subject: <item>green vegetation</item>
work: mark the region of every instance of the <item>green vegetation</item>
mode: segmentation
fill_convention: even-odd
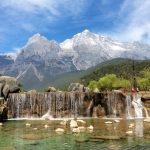
[[[99,80],[94,80],[90,81],[89,85],[87,86],[93,91],[98,88],[100,90],[98,91],[103,91],[107,90],[110,91],[114,89],[125,89],[130,90],[132,86],[131,83],[131,81],[126,79],[116,78],[118,77],[114,74],[107,74],[103,77],[99,78]],[[150,85],[150,70],[147,69],[143,71],[142,70],[143,76],[139,77],[137,77],[137,81],[139,89],[142,90],[148,90],[148,89]]]
[[[150,60],[134,60],[134,73],[133,70],[133,60],[129,59],[118,58],[108,61],[104,62],[100,64],[95,67],[91,68],[86,71],[86,75],[85,75],[81,78],[82,84],[86,85],[85,86],[89,85],[89,84],[91,80],[95,80],[95,81],[99,80],[99,78],[103,77],[107,74],[115,74],[121,81],[121,83],[119,82],[121,84],[127,84],[126,81],[122,81],[124,79],[129,81],[132,80],[133,76],[135,75],[137,77],[143,78],[143,72],[145,72],[145,70],[149,70],[150,68]],[[146,73],[148,77],[149,76],[150,76],[148,73]]]
[[[134,75],[136,77],[138,86],[140,90],[148,90],[148,89],[150,86],[150,60],[135,60],[127,59],[117,58],[100,64],[95,67],[91,68],[86,71],[86,75],[81,78],[82,84],[89,87],[92,91],[97,88],[101,91],[105,90],[109,90],[125,88],[126,89],[131,90]],[[133,64],[134,66],[134,72],[133,69]]]
[[[88,86],[92,91],[95,91],[96,88],[100,89],[98,90],[101,91],[106,91],[104,90],[110,91],[114,89],[117,89],[124,88],[129,90],[131,88],[131,84],[129,80],[117,78],[118,77],[114,74],[109,74],[105,75],[106,76],[100,78],[98,81],[93,80],[91,81],[90,82]]]

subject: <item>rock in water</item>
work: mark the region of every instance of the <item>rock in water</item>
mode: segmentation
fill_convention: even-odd
[[[55,132],[60,133],[64,133],[65,130],[61,128],[57,128],[55,131]]]
[[[79,126],[78,125],[76,121],[75,120],[71,120],[70,125],[71,128],[75,128]]]

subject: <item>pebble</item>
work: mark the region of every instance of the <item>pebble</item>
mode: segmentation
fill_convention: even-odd
[[[86,128],[89,130],[93,130],[95,128],[91,125],[88,127]]]
[[[83,120],[78,120],[76,121],[84,124],[85,124],[87,123]]]
[[[48,125],[44,125],[44,126],[46,129],[50,127]]]
[[[28,123],[27,124],[26,122],[26,126],[29,127],[32,125]]]
[[[74,133],[80,133],[80,129],[78,128],[73,128],[72,131]]]
[[[125,133],[129,135],[133,134],[133,131],[128,131]]]
[[[105,124],[112,124],[112,122],[110,121],[106,121]]]
[[[59,133],[60,132],[64,132],[65,130],[61,128],[57,128],[55,131]]]
[[[114,122],[119,123],[121,121],[119,120],[114,120]]]

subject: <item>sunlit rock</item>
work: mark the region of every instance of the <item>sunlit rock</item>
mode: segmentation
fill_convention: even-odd
[[[33,130],[37,130],[39,128],[33,128]]]
[[[89,130],[93,130],[95,128],[91,125],[88,127],[86,128]]]
[[[71,120],[70,122],[70,126],[71,128],[75,128],[79,126],[78,125],[76,121],[75,120]]]
[[[119,123],[121,121],[119,120],[114,120],[114,122]]]
[[[44,128],[46,128],[46,129],[50,127],[46,124],[45,126],[44,124]]]
[[[72,128],[72,132],[75,133],[80,133],[80,131],[79,127],[77,128]]]
[[[133,133],[133,131],[126,131],[127,136],[128,135],[132,135]]]
[[[112,122],[110,121],[106,121],[105,124],[112,124]]]
[[[77,122],[84,124],[85,124],[87,123],[83,120],[77,120]]]
[[[64,133],[65,130],[61,128],[57,128],[55,131],[55,132],[60,133]]]
[[[24,124],[27,126],[25,127],[30,127],[32,125],[28,123]]]

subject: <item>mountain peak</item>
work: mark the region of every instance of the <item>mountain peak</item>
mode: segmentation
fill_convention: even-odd
[[[31,37],[29,38],[28,43],[29,44],[36,42],[40,40],[47,40],[47,38],[43,36],[42,36],[38,33],[35,34]]]
[[[87,29],[86,29],[81,33],[88,33],[91,32]]]

